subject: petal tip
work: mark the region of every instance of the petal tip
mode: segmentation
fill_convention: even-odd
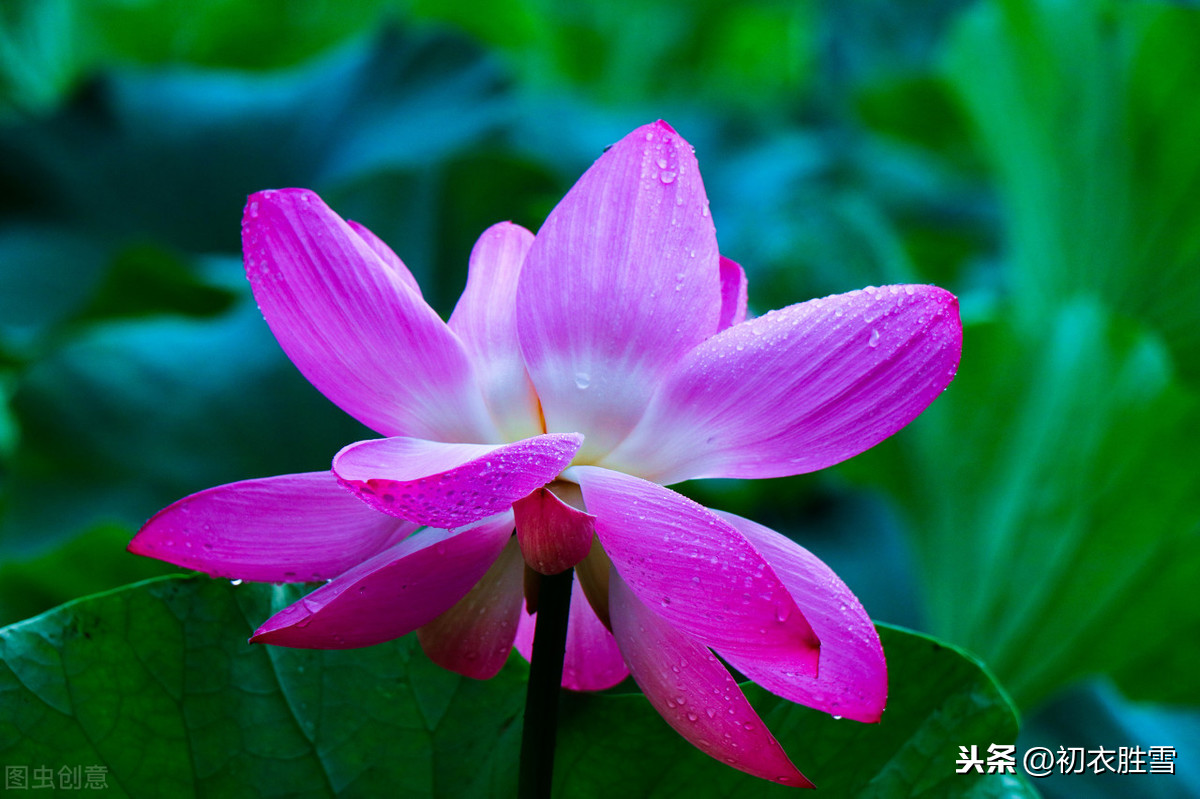
[[[249,195],[244,210],[244,220],[249,220],[257,217],[263,205],[278,204],[282,198],[296,198],[303,202],[308,202],[317,196],[312,190],[303,188],[281,188],[260,190]]]
[[[150,553],[153,549],[153,545],[146,542],[144,534],[145,528],[144,526],[128,543],[126,547],[126,551],[132,554],[142,556],[150,556]]]
[[[570,433],[549,433],[545,435],[568,445],[574,445],[576,451],[581,447],[585,439],[584,433],[572,432]]]
[[[296,623],[286,624],[279,626],[271,626],[271,620],[268,620],[255,631],[248,640],[248,643],[257,644],[265,644],[281,646],[297,646],[289,632]]]

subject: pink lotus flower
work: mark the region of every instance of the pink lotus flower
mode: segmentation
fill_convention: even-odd
[[[287,354],[320,392],[386,438],[351,444],[335,456],[332,472],[285,475],[215,487],[180,500],[149,520],[129,549],[222,577],[274,582],[331,580],[264,623],[251,640],[299,648],[365,647],[415,631],[432,660],[463,675],[485,679],[500,670],[514,645],[529,657],[534,621],[523,609],[526,567],[548,574],[576,567],[563,685],[578,690],[604,689],[631,674],[663,718],[699,749],[750,774],[787,784],[807,785],[715,654],[778,696],[846,718],[877,722],[886,701],[886,666],[875,627],[848,588],[818,558],[780,534],[732,514],[709,510],[663,486],[700,477],[766,478],[820,470],[871,447],[915,418],[951,382],[962,346],[956,298],[937,287],[916,285],[875,288],[809,301],[746,320],[746,279],[740,265],[721,257],[691,146],[662,121],[636,130],[607,151],[554,209],[537,235],[508,222],[487,229],[471,253],[467,286],[447,324],[424,301],[413,277],[391,249],[359,224],[344,221],[310,192],[291,188],[252,195],[242,224],[246,270],[262,312]]]

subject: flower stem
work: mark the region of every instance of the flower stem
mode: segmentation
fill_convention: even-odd
[[[522,799],[548,799],[551,795],[558,714],[558,699],[560,691],[573,577],[573,570],[569,569],[557,575],[539,577],[536,626],[527,692],[520,761],[518,796]]]

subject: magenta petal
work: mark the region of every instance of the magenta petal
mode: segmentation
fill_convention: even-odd
[[[784,698],[835,715],[864,722],[879,721],[887,699],[887,675],[884,655],[877,632],[870,618],[853,594],[831,569],[802,547],[775,531],[739,516],[717,511],[719,515],[745,535],[770,564],[787,588],[822,642],[819,676],[788,674],[768,668],[752,660],[730,654],[727,658],[731,665],[763,687]]]
[[[547,575],[558,574],[578,564],[591,552],[594,535],[594,516],[571,507],[546,488],[540,488],[513,503],[513,508],[519,545],[526,562],[537,572]]]
[[[488,414],[469,358],[461,342],[393,267],[382,259],[368,241],[333,212],[312,192],[296,189],[260,192],[249,199],[243,222],[243,242],[246,271],[262,313],[286,353],[312,384],[349,414],[383,435],[409,435],[438,440],[496,441],[500,438]]]
[[[431,622],[419,628],[417,632],[422,649],[431,660],[444,668],[474,679],[488,679],[499,673],[511,651],[523,605],[523,588],[524,565],[516,540],[512,538],[485,575],[463,598]]]
[[[542,433],[537,397],[525,368],[518,341],[516,297],[519,273],[534,236],[521,226],[505,222],[492,226],[482,234],[471,252],[467,284],[448,322],[449,327],[459,336],[472,359],[490,411],[507,440],[516,440]]]
[[[388,516],[367,507],[339,484],[331,472],[314,472],[249,480],[210,488],[179,500],[149,519],[129,545],[129,551],[221,577],[269,582],[311,581],[332,578],[406,537],[418,525]]]
[[[582,691],[599,691],[615,686],[627,677],[629,672],[613,635],[600,620],[588,601],[580,583],[576,579],[572,594],[572,607],[568,621],[567,656],[565,660],[562,684],[565,688]]]
[[[744,270],[739,264],[721,255],[720,260],[720,274],[722,303],[718,331],[724,330],[745,320],[748,306],[748,280]]]
[[[956,297],[937,287],[909,285],[864,290],[794,305],[733,326],[696,347],[664,382],[636,430],[601,465],[667,483],[699,477],[763,478],[804,473],[830,466],[873,446],[910,422],[944,390],[955,374],[963,338]]]
[[[361,237],[386,266],[390,268],[405,284],[420,296],[421,292],[419,285],[407,267],[388,245],[365,226],[352,220],[346,220],[351,229]]]
[[[614,635],[632,675],[652,705],[666,722],[697,748],[716,759],[754,776],[788,785],[814,787],[796,768],[748,701],[729,672],[706,648],[675,629],[658,614],[645,606],[618,575],[613,575],[610,592]]]
[[[541,402],[548,431],[588,430],[583,456],[596,457],[612,448],[637,423],[657,382],[686,352],[715,332],[722,305],[716,240],[698,167],[691,146],[662,121],[639,128],[611,147],[580,179],[548,217],[530,249],[520,275],[518,329],[525,361]]]
[[[385,513],[435,527],[455,528],[509,509],[513,502],[554,479],[568,465],[583,439],[579,434],[548,434],[505,445],[452,444],[401,437],[364,441],[344,447],[334,458],[333,469],[339,480],[369,505]]]
[[[367,646],[397,638],[433,621],[460,600],[484,576],[510,538],[512,531],[512,514],[504,514],[456,532],[429,529],[419,532],[359,565],[272,616],[255,633],[251,641],[299,648],[340,649]]]
[[[720,652],[760,662],[766,669],[816,675],[820,643],[790,593],[760,553],[737,529],[707,509],[669,489],[635,477],[597,467],[577,466],[569,474],[579,481],[588,510],[596,516],[596,532],[612,564],[636,595],[675,628]]]
[[[584,691],[600,691],[615,686],[628,676],[629,671],[613,636],[599,619],[589,603],[577,578],[573,585],[562,680],[562,686],[571,690]],[[537,615],[521,610],[519,627],[514,645],[526,660],[531,660]]]

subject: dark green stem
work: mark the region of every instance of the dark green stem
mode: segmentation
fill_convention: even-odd
[[[537,594],[537,616],[523,727],[518,796],[522,799],[548,799],[551,795],[558,714],[558,699],[561,685],[573,572],[569,569],[561,574],[550,576],[540,576]]]

